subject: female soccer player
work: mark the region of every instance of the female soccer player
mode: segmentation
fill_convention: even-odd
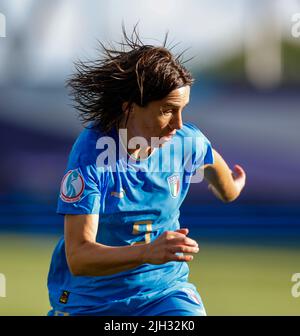
[[[188,282],[189,268],[187,262],[193,261],[193,255],[199,251],[197,242],[188,236],[188,228],[180,228],[179,209],[188,191],[191,182],[199,182],[203,173],[212,192],[225,203],[237,198],[245,184],[245,173],[241,167],[236,165],[233,173],[222,158],[211,146],[209,141],[196,126],[182,121],[182,111],[189,101],[190,89],[193,79],[178,57],[173,56],[164,43],[162,47],[143,45],[135,30],[130,38],[125,34],[121,50],[109,50],[104,47],[104,58],[95,62],[78,64],[76,73],[69,82],[78,109],[88,125],[79,136],[72,149],[66,171],[62,180],[57,212],[65,217],[65,235],[58,243],[53,254],[48,279],[49,296],[52,309],[47,315],[161,315],[206,315],[197,287]]]

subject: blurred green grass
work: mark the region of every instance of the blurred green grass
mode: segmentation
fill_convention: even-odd
[[[191,264],[190,281],[196,285],[203,299],[208,315],[300,315],[300,298],[294,298],[291,294],[291,288],[293,284],[291,280],[292,274],[300,272],[300,247],[286,246],[259,245],[236,243],[213,242],[208,240],[202,242],[199,238],[200,252]],[[14,235],[0,234],[0,272],[6,276],[6,298],[0,298],[0,315],[46,315],[49,309],[47,286],[47,273],[53,249],[58,239],[56,236],[42,236]]]

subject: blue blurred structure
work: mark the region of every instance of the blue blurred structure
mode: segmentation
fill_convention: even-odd
[[[198,204],[194,204],[187,201],[181,210],[181,220],[182,226],[190,228],[192,234],[204,238],[222,239],[229,240],[239,238],[243,241],[248,240],[263,241],[267,242],[273,239],[277,241],[299,241],[300,237],[300,210],[298,204],[233,204],[225,206],[219,203],[213,201],[209,202],[198,202]],[[1,203],[0,208],[1,213],[0,224],[0,231],[5,232],[51,234],[63,234],[63,218],[55,213],[55,199],[45,201],[21,194],[14,194],[0,199]]]
[[[220,237],[228,238],[232,235],[267,238],[300,236],[299,180],[298,176],[299,158],[295,154],[297,150],[297,128],[299,117],[297,111],[299,98],[293,88],[279,90],[274,93],[262,94],[252,89],[243,89],[227,85],[226,89],[221,86],[203,89],[201,85],[195,85],[192,91],[191,105],[186,112],[186,119],[195,122],[211,140],[213,144],[224,156],[230,164],[239,163],[244,166],[248,174],[247,187],[239,200],[231,204],[223,204],[215,199],[207,190],[205,182],[192,185],[190,192],[182,208],[181,222],[203,236]],[[1,143],[10,145],[1,147],[1,157],[4,158],[1,169],[0,230],[20,232],[62,233],[63,218],[55,213],[56,201],[62,176],[66,165],[69,151],[76,136],[65,136],[42,132],[2,122],[0,136]],[[42,100],[49,110],[53,101],[56,108],[55,94],[49,94],[49,101]],[[286,101],[289,107],[282,119],[282,109]],[[24,107],[24,100],[15,99],[14,105],[21,103]],[[13,115],[23,106],[19,105],[16,110],[10,110]],[[63,104],[59,107],[62,111],[68,107]],[[3,95],[1,102],[6,101]]]
[[[203,236],[218,237],[254,237],[269,238],[300,237],[300,182],[299,175],[300,159],[299,152],[300,134],[298,130],[300,123],[300,79],[298,69],[299,42],[288,35],[290,27],[282,28],[280,35],[276,27],[288,13],[297,10],[285,0],[285,11],[270,11],[275,5],[265,0],[252,11],[248,11],[251,2],[244,0],[228,3],[223,7],[216,2],[192,1],[184,19],[189,25],[184,26],[177,19],[180,12],[167,10],[171,3],[158,13],[158,20],[164,24],[160,31],[154,28],[145,10],[155,13],[155,2],[129,0],[136,10],[131,13],[116,0],[107,3],[92,0],[87,11],[84,1],[27,1],[19,8],[17,2],[5,0],[0,10],[7,15],[7,37],[0,39],[0,144],[1,165],[0,184],[0,231],[62,233],[63,218],[55,214],[56,202],[61,179],[67,162],[68,154],[81,126],[64,87],[64,81],[72,71],[72,63],[77,57],[87,57],[82,50],[96,47],[96,39],[119,40],[121,25],[121,7],[126,10],[128,27],[140,18],[142,35],[161,38],[168,27],[179,40],[186,36],[183,46],[189,45],[196,56],[189,66],[197,79],[191,93],[191,102],[185,113],[185,120],[195,122],[231,166],[236,163],[242,164],[247,173],[247,186],[239,200],[232,204],[222,204],[209,193],[204,182],[193,186],[182,208],[181,222]],[[251,15],[270,13],[267,17],[261,14],[257,20],[251,21]],[[189,15],[195,18],[198,12],[203,21],[190,20]],[[218,25],[212,23],[217,14],[221,21]],[[228,31],[223,29],[221,23],[228,24]],[[112,11],[113,4],[120,11]],[[282,47],[288,40],[289,48]],[[251,13],[246,21],[244,14]],[[96,51],[91,58],[97,57]]]

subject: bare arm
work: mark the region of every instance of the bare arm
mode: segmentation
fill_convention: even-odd
[[[174,231],[166,231],[151,243],[116,247],[100,244],[96,242],[96,235],[98,227],[99,215],[65,215],[65,232],[66,254],[68,265],[73,275],[98,276],[109,275],[128,270],[145,263],[160,264],[170,261],[191,261],[194,257],[190,255],[176,255],[177,252],[192,253],[196,253],[199,251],[197,242],[187,237],[188,229],[182,229]]]
[[[246,175],[242,167],[238,165],[234,165],[234,171],[231,170],[221,156],[217,151],[213,149],[214,163],[203,166],[204,172],[204,176],[209,184],[209,188],[215,196],[224,202],[230,202],[236,199],[240,194],[245,185]]]

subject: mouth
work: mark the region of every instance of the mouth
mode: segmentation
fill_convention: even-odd
[[[173,132],[171,133],[170,133],[166,135],[161,137],[160,140],[162,140],[164,142],[170,141],[172,139],[176,132],[175,133]]]
[[[165,138],[169,138],[173,137],[176,133],[176,131],[174,131],[162,137]]]

